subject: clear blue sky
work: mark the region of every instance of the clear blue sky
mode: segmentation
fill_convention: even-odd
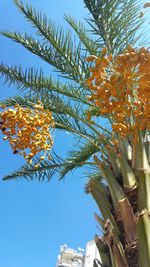
[[[3,176],[22,164],[23,160],[18,156],[12,155],[9,145],[3,142],[0,135],[0,219],[0,267],[55,267],[56,260],[59,250],[60,245],[66,243],[72,247],[84,247],[87,241],[93,238],[94,234],[98,232],[95,221],[93,217],[93,212],[97,210],[91,198],[84,193],[84,187],[85,181],[80,172],[74,172],[74,175],[69,175],[64,182],[58,182],[55,178],[49,183],[29,182],[22,180],[7,182],[2,181]],[[77,0],[73,1],[67,0],[28,0],[32,5],[39,9],[60,24],[64,24],[63,17],[64,13],[70,14],[79,20],[86,16],[86,10],[84,9],[82,0]],[[21,64],[25,67],[30,65],[44,68],[47,73],[50,71],[49,66],[41,61],[35,56],[26,51],[25,49],[5,38],[0,36],[0,61],[9,64]],[[12,0],[0,0],[0,30],[12,30],[31,33],[33,30],[16,8]],[[69,136],[65,137],[60,135],[56,135],[57,147],[62,154],[63,149],[70,148]],[[15,88],[4,85],[1,78],[0,83],[0,97],[1,99],[16,93]]]

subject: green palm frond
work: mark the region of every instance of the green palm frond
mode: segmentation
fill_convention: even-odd
[[[21,44],[30,51],[35,54],[39,56],[54,67],[66,77],[75,81],[82,83],[89,74],[87,66],[90,65],[85,61],[86,55],[86,50],[83,54],[82,47],[82,43],[74,40],[70,31],[66,31],[61,27],[56,26],[53,22],[49,20],[43,15],[39,12],[36,12],[32,7],[27,5],[25,7],[21,1],[15,1],[15,2],[19,9],[32,24],[33,24],[37,31],[38,36],[40,35],[43,41],[44,45],[41,42],[34,39],[26,34],[24,36],[18,33],[1,33],[5,36]],[[33,45],[35,49],[31,49]]]
[[[99,145],[97,146],[96,146],[90,142],[86,142],[81,145],[80,145],[78,149],[69,152],[69,156],[66,160],[66,162],[70,163],[67,166],[67,164],[61,169],[60,174],[61,179],[69,172],[74,169],[79,167],[83,167],[88,160],[92,157],[92,155],[100,150],[100,143],[96,143]],[[95,165],[92,160],[89,165],[90,166],[95,166]]]
[[[34,101],[30,102],[32,101],[29,101],[29,99],[25,97],[21,97],[17,95],[18,96],[10,97],[9,98],[2,100],[4,101],[0,101],[1,106],[3,104],[7,106],[8,107],[14,106],[17,102],[20,106],[29,108],[33,108],[33,105]]]
[[[9,38],[25,47],[25,48],[45,61],[51,65],[59,72],[65,77],[74,81],[77,82],[83,86],[84,86],[85,82],[85,77],[88,77],[89,74],[88,65],[86,62],[86,55],[81,55],[80,43],[78,47],[73,50],[72,51],[72,56],[74,57],[73,62],[75,62],[71,64],[71,59],[70,57],[70,62],[66,62],[66,61],[59,52],[54,49],[53,45],[47,43],[43,43],[40,41],[27,34],[21,35],[20,33],[14,32],[15,33],[7,32],[1,32],[2,35],[8,38]]]
[[[88,166],[95,165],[95,163],[93,162],[89,162],[88,160],[91,156],[98,148],[96,149],[93,144],[88,143],[82,149],[81,151],[76,152],[72,152],[72,156],[73,154],[74,153],[74,158],[70,160],[69,158],[65,159],[60,158],[54,151],[50,152],[51,156],[51,160],[46,160],[40,161],[40,160],[39,157],[34,158],[32,164],[28,164],[28,163],[23,166],[16,171],[12,172],[12,173],[7,175],[3,178],[4,180],[13,179],[24,178],[29,180],[33,180],[36,179],[40,181],[46,180],[44,179],[50,180],[53,175],[57,173],[58,173],[59,180],[60,179],[61,179],[70,171],[77,168],[82,167],[85,165],[90,165]],[[39,163],[40,162],[39,167],[34,168],[36,167],[34,166]],[[89,154],[89,150],[91,154],[90,156]],[[81,156],[83,155],[84,157]]]
[[[73,106],[72,102],[65,100],[64,100],[57,95],[51,93],[47,94],[47,96],[45,99],[45,95],[40,95],[40,97],[35,96],[37,95],[32,96],[28,95],[28,94],[23,97],[18,96],[10,97],[2,101],[8,106],[12,106],[18,102],[21,106],[28,107],[33,107],[33,103],[35,103],[39,100],[41,100],[43,104],[45,109],[48,109],[54,113],[55,113],[66,115],[75,119],[79,121],[84,121],[86,118],[84,112],[84,107],[79,104],[74,104]]]
[[[2,35],[8,38],[9,38],[25,47],[28,50],[34,54],[39,56],[42,59],[56,68],[63,72],[64,68],[64,63],[61,67],[61,64],[59,64],[60,57],[58,53],[55,53],[52,46],[45,44],[44,44],[31,36],[25,33],[24,35],[19,34],[21,33],[13,32],[15,33],[7,32],[1,32]]]
[[[21,66],[9,66],[2,64],[0,66],[0,74],[3,78],[4,76],[5,81],[9,86],[13,84],[22,92],[26,91],[35,94],[39,95],[41,94],[45,94],[48,92],[55,92],[74,100],[79,101],[85,104],[89,105],[89,103],[87,100],[88,89],[82,88],[74,84],[63,83],[59,81],[55,82],[52,78],[53,77],[45,77],[42,69],[41,68],[38,72],[35,68],[28,68],[24,70],[23,70]]]
[[[75,169],[80,168],[87,165],[87,166],[92,167],[90,166],[95,166],[94,162],[90,161],[87,159],[91,157],[90,155],[86,155],[86,149],[88,148],[88,144],[86,144],[85,151],[80,153],[83,155],[84,153],[84,159],[80,156],[78,151],[78,157],[76,152],[73,159],[69,160],[69,158],[65,159],[65,160],[61,158],[53,152],[51,158],[51,160],[44,160],[40,163],[39,167],[35,168],[34,166],[39,163],[39,156],[34,159],[32,164],[26,164],[21,167],[17,170],[7,175],[3,178],[3,180],[16,179],[25,178],[23,179],[32,180],[37,180],[42,181],[46,179],[50,180],[56,173],[59,178],[60,179],[64,178],[67,174],[69,172]],[[88,178],[100,180],[98,181],[101,183],[105,190],[106,186],[103,183],[103,177],[97,172],[97,173],[88,175]],[[89,149],[92,148],[91,144],[89,142]],[[93,147],[93,151],[94,151],[94,145]],[[92,154],[92,150],[90,153]]]
[[[102,1],[94,0],[83,0],[86,6],[90,12],[90,16],[88,20],[87,20],[89,24],[92,28],[92,32],[97,36],[97,42],[107,47],[110,53],[117,53],[125,49],[129,44],[134,45],[140,37],[137,32],[141,27],[143,20],[139,18],[139,12],[141,5],[141,1],[135,0],[128,0],[124,1],[116,0],[100,0]]]
[[[74,18],[69,15],[65,15],[65,17],[64,17],[67,22],[72,28],[76,33],[78,37],[82,43],[84,47],[83,48],[84,51],[85,49],[90,53],[88,54],[93,54],[97,55],[99,51],[99,47],[97,43],[96,44],[95,40],[92,40],[87,31],[87,30],[82,22],[77,22]]]
[[[67,116],[59,114],[53,114],[53,115],[55,122],[55,128],[61,130],[65,130],[63,131],[69,132],[76,135],[80,137],[86,138],[87,137],[91,138],[95,135],[92,136],[92,134],[87,132],[87,129],[84,127],[85,126],[76,120]]]
[[[58,169],[61,168],[65,163],[63,159],[62,159],[57,155],[53,152],[52,151],[51,160],[44,160],[41,162],[39,158],[40,157],[37,157],[34,159],[32,164],[28,164],[28,163],[18,169],[18,170],[11,173],[3,178],[3,180],[13,179],[24,178],[28,180],[32,180],[36,179],[40,181],[46,180],[44,179],[50,180],[53,175],[60,170]],[[40,161],[40,163],[39,167],[35,168],[34,166],[39,163]]]

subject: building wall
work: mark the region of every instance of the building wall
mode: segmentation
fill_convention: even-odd
[[[84,250],[79,248],[80,249],[75,250],[70,248],[66,245],[61,246],[60,251],[60,255],[58,255],[58,259],[57,262],[56,267],[93,267],[94,259],[98,259],[100,262],[100,258],[99,253],[95,244],[94,240],[90,240],[86,245],[86,249],[84,254]]]
[[[86,245],[85,256],[84,264],[84,267],[93,267],[94,259],[98,259],[100,262],[100,258],[98,250],[95,244],[94,240],[89,241]]]
[[[62,247],[61,245],[60,251],[60,255],[58,255],[58,258],[56,267],[84,267],[84,259],[83,250],[81,249],[75,250],[70,248],[69,249],[67,245],[63,245]]]

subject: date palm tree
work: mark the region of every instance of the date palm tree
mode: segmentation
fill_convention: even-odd
[[[77,168],[86,167],[88,180],[86,187],[86,192],[92,195],[97,204],[101,215],[94,214],[103,232],[103,237],[95,236],[95,241],[100,254],[101,261],[95,260],[92,266],[113,267],[150,267],[150,261],[150,165],[150,156],[149,135],[150,125],[148,121],[150,116],[148,86],[150,82],[150,55],[148,50],[142,47],[143,33],[141,29],[144,22],[141,11],[142,1],[132,0],[121,1],[115,0],[83,0],[85,7],[90,12],[84,24],[67,15],[65,19],[71,28],[71,31],[56,26],[53,22],[37,11],[33,7],[18,0],[13,1],[20,11],[36,30],[37,34],[37,39],[25,33],[24,35],[16,32],[2,32],[2,35],[16,42],[51,65],[58,74],[58,80],[45,76],[44,71],[32,68],[24,69],[19,66],[8,66],[4,64],[0,64],[0,71],[1,75],[9,85],[14,84],[22,94],[7,99],[0,104],[9,107],[19,105],[21,112],[26,109],[33,110],[40,99],[45,111],[52,112],[56,131],[70,132],[78,145],[70,151],[68,157],[63,159],[52,149],[49,156],[43,157],[41,162],[38,156],[33,157],[32,162],[28,162],[18,170],[6,176],[4,180],[20,178],[46,180],[51,178],[57,171],[61,180],[66,174]],[[1,114],[1,131],[8,136],[7,127]],[[74,39],[72,31],[77,35]],[[19,152],[15,149],[14,153]]]

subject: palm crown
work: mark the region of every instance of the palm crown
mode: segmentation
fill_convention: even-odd
[[[149,151],[149,141],[148,136],[150,128],[148,121],[150,115],[149,108],[149,67],[150,55],[148,50],[144,48],[140,49],[140,31],[143,21],[142,14],[140,14],[142,1],[129,0],[125,1],[93,0],[84,0],[85,7],[89,10],[89,16],[86,20],[85,25],[75,20],[70,16],[64,17],[76,34],[75,41],[70,31],[59,27],[28,5],[24,5],[21,1],[15,0],[15,4],[35,28],[39,37],[38,40],[27,34],[4,32],[2,34],[25,47],[29,51],[35,54],[55,68],[62,79],[57,80],[50,77],[45,77],[43,70],[38,70],[31,68],[24,70],[20,67],[1,64],[0,69],[1,74],[9,85],[13,84],[23,92],[22,96],[11,97],[3,102],[7,108],[1,115],[1,127],[6,139],[10,141],[14,152],[21,152],[29,146],[20,146],[20,139],[14,140],[11,136],[18,125],[18,119],[22,113],[26,114],[26,120],[22,121],[28,131],[28,136],[20,134],[23,138],[25,144],[32,139],[34,143],[30,142],[30,154],[24,154],[27,164],[5,177],[4,180],[22,177],[27,178],[50,179],[55,172],[59,172],[61,179],[72,169],[84,166],[89,167],[88,182],[85,190],[92,195],[100,210],[102,217],[95,215],[105,235],[101,238],[96,235],[95,239],[102,261],[100,266],[106,267],[110,266],[115,267],[139,266],[144,267],[150,266],[150,238],[148,229],[150,224],[149,219],[150,202],[149,197],[149,182],[150,178],[149,167],[150,156]],[[77,150],[72,150],[66,159],[62,159],[53,149],[49,152],[52,142],[48,132],[48,127],[69,132],[78,140],[79,144]],[[39,149],[34,146],[39,134],[45,130],[45,136],[41,144],[37,145]],[[45,156],[37,155],[44,150]],[[30,119],[36,117],[35,123]],[[12,124],[12,116],[16,123]],[[40,124],[44,119],[44,125]],[[7,107],[13,106],[12,110]]]

